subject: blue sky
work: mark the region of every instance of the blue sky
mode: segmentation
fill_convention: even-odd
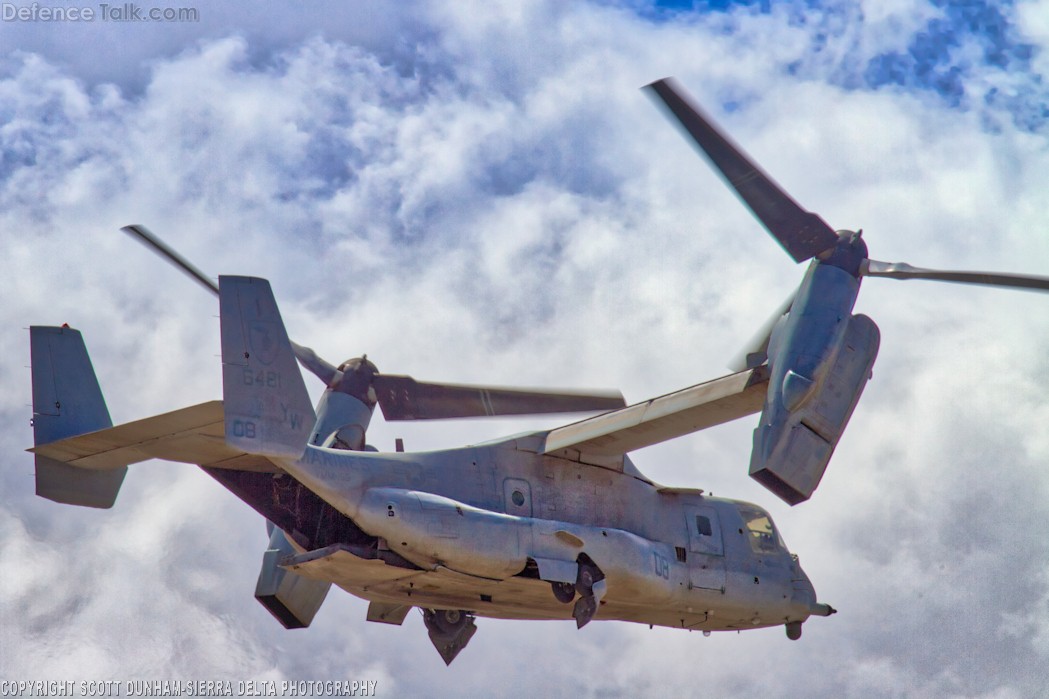
[[[921,265],[1047,273],[1049,248],[1043,215],[1049,168],[1045,115],[1049,4],[896,2],[649,5],[637,2],[339,3],[200,4],[200,22],[177,24],[0,22],[0,273],[3,277],[0,443],[7,456],[0,483],[0,668],[17,677],[65,679],[376,679],[380,696],[463,695],[646,696],[657,692],[836,697],[1028,697],[1049,693],[1049,546],[1041,532],[1049,514],[1045,390],[1049,377],[1049,299],[1033,294],[870,279],[858,305],[882,327],[882,350],[863,400],[815,498],[792,510],[745,477],[752,425],[747,420],[638,452],[638,468],[661,483],[702,488],[767,505],[836,617],[812,620],[797,644],[776,630],[710,637],[622,624],[479,623],[479,634],[450,669],[445,669],[414,615],[400,629],[364,622],[364,603],[333,591],[311,630],[286,633],[251,597],[267,536],[260,518],[196,469],[157,462],[134,467],[113,511],[61,507],[33,496],[27,326],[67,322],[83,330],[115,421],[128,421],[220,396],[215,301],[117,232],[126,223],[143,222],[210,272],[269,277],[293,335],[333,361],[367,352],[382,370],[451,381],[620,387],[632,402],[714,377],[801,278],[801,272],[765,234],[638,87],[674,74],[781,184],[835,227],[863,227],[872,257]],[[376,422],[368,438],[383,449],[402,436],[411,450],[452,446],[553,423],[541,421],[396,426]]]
[[[846,88],[860,90],[897,87],[917,92],[928,92],[956,108],[975,111],[990,106],[1010,116],[1018,127],[1034,131],[1043,131],[1047,114],[1045,105],[1046,91],[1041,75],[1031,64],[1040,47],[1024,35],[1022,24],[1017,21],[1017,2],[942,2],[925,5],[923,21],[909,27],[896,47],[882,46],[880,51],[869,52],[864,40],[870,37],[863,29],[866,18],[863,3],[775,3],[775,12],[786,14],[791,22],[813,26],[808,54],[787,66],[792,74],[815,77],[830,63],[835,66],[830,79]],[[676,22],[697,15],[732,15],[741,11],[772,15],[774,4],[765,2],[670,2],[657,2],[642,14],[658,22]],[[1011,77],[1010,86],[999,83],[984,84],[977,74],[991,68]],[[879,13],[876,6],[868,4],[866,9]]]

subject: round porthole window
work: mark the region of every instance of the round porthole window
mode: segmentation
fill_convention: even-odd
[[[523,493],[519,490],[513,490],[511,497],[512,502],[515,506],[520,507],[524,505],[525,501],[525,497]]]

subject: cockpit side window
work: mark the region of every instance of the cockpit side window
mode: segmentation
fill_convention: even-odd
[[[755,553],[772,553],[785,550],[769,514],[755,506],[739,503],[738,508],[745,525],[744,533],[747,537],[751,547]]]

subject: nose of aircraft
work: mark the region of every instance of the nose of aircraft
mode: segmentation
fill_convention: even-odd
[[[837,611],[828,604],[818,602],[815,590],[808,577],[802,569],[798,560],[797,556],[792,555],[791,576],[792,593],[790,603],[790,611],[785,624],[786,634],[789,639],[796,640],[800,639],[802,634],[802,625],[809,616],[829,616]]]

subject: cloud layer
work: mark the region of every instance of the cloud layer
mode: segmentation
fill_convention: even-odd
[[[933,266],[1046,273],[1049,251],[1042,210],[1049,172],[1044,120],[1044,2],[958,10],[955,5],[900,3],[785,4],[680,10],[618,3],[434,3],[396,13],[367,4],[290,6],[247,17],[225,3],[208,4],[192,26],[50,26],[4,23],[0,73],[0,235],[4,248],[0,443],[9,457],[0,477],[0,667],[7,676],[62,679],[374,679],[382,695],[644,695],[670,691],[786,697],[1027,697],[1049,692],[1049,549],[1040,527],[1047,518],[1049,300],[1035,294],[868,279],[858,305],[880,324],[884,340],[875,375],[816,497],[791,510],[746,477],[750,420],[638,452],[639,468],[661,483],[699,487],[767,505],[820,592],[841,614],[809,623],[797,644],[776,630],[710,636],[626,625],[479,622],[480,632],[452,667],[445,670],[415,614],[400,629],[364,622],[365,604],[335,590],[310,630],[286,633],[251,597],[266,538],[261,520],[204,474],[189,467],[152,462],[134,467],[112,512],[63,507],[33,497],[27,327],[68,322],[83,331],[117,423],[219,397],[218,330],[213,300],[116,231],[124,223],[144,222],[210,273],[249,273],[271,279],[292,335],[334,361],[368,352],[381,369],[441,380],[619,387],[634,401],[713,377],[802,276],[637,87],[673,73],[798,200],[838,227],[863,227],[873,257]],[[454,446],[549,423],[506,421],[494,424],[374,425],[369,440],[385,450],[401,435],[411,450]],[[119,46],[107,60],[88,47]]]

